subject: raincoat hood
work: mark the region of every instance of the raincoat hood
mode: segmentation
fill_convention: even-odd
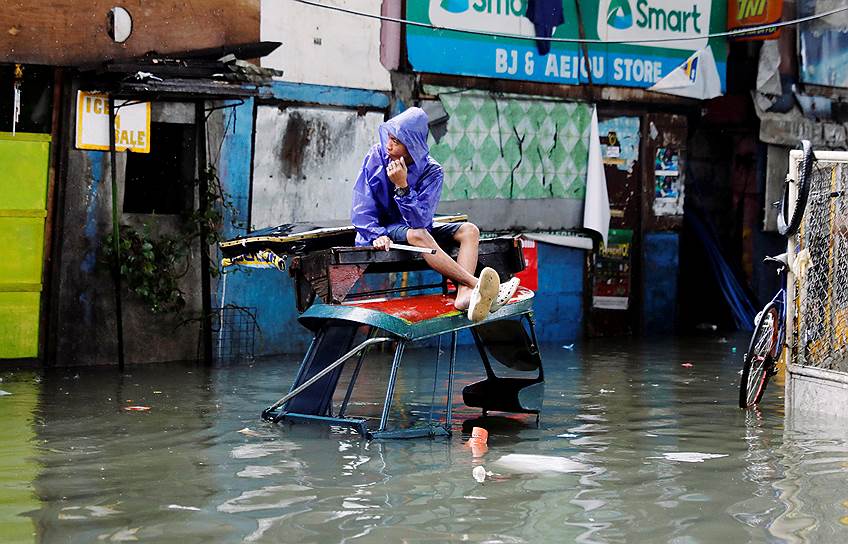
[[[398,115],[381,124],[378,131],[381,145],[385,152],[390,134],[394,135],[407,149],[415,164],[423,166],[429,153],[427,141],[429,129],[428,124],[428,117],[425,111],[417,107],[411,107]]]

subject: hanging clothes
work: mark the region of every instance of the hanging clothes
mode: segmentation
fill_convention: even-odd
[[[392,228],[403,225],[415,229],[431,229],[434,215],[442,192],[443,172],[441,165],[429,156],[428,135],[428,118],[423,109],[413,107],[381,124],[378,130],[379,140],[367,153],[354,187],[351,215],[351,220],[356,229],[356,246],[371,245],[375,239],[386,234]],[[406,148],[413,161],[408,167],[407,181],[410,191],[404,196],[396,196],[394,192],[395,187],[386,174],[389,158],[386,148],[390,134],[396,137]]]
[[[542,38],[551,38],[555,27],[564,23],[564,18],[562,0],[528,0],[526,12],[526,16],[534,25],[536,36]],[[551,47],[551,41],[537,40],[536,43],[539,54],[544,55],[548,54]]]

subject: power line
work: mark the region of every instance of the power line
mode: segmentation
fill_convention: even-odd
[[[297,3],[358,16],[434,30],[447,31],[500,38],[561,43],[616,44],[628,44],[674,42],[693,40],[699,40],[742,35],[747,35],[761,31],[768,31],[799,24],[827,17],[841,12],[848,11],[848,5],[825,12],[792,20],[740,29],[697,36],[687,36],[675,38],[661,38],[630,40],[612,40],[569,38],[541,37],[499,33],[446,27],[415,21],[362,12],[338,6],[323,4],[314,0],[290,0]]]

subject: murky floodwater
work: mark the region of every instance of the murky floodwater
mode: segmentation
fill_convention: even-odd
[[[436,542],[848,542],[848,426],[844,421],[802,416],[784,420],[781,386],[772,383],[760,411],[745,413],[735,408],[738,366],[743,340],[692,339],[673,343],[594,341],[573,352],[551,345],[544,349],[547,391],[540,428],[531,417],[489,418],[489,452],[475,459],[460,430],[479,413],[461,405],[460,387],[483,376],[482,365],[471,350],[460,354],[453,439],[372,442],[310,426],[278,427],[258,421],[259,410],[285,393],[297,367],[294,358],[217,368],[176,364],[133,368],[122,377],[113,369],[83,369],[45,373],[2,371],[0,406],[0,541],[9,542]],[[393,420],[413,418],[432,394],[432,362],[415,351],[404,360],[398,394],[402,405]],[[362,379],[379,398],[387,362],[370,363]],[[491,473],[482,485],[471,476],[478,464]],[[353,405],[366,412],[375,407],[360,396]],[[150,407],[147,411],[126,411],[127,406]]]

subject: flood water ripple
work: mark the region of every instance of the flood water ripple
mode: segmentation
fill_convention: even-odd
[[[0,464],[0,542],[90,543],[95,542],[424,542],[737,543],[741,542],[840,543],[848,540],[848,423],[810,414],[784,414],[780,377],[770,385],[760,409],[744,412],[735,407],[742,338],[691,338],[665,341],[595,340],[571,350],[545,345],[546,397],[539,427],[533,417],[497,415],[480,421],[478,411],[462,406],[461,387],[485,376],[477,355],[466,347],[459,353],[452,438],[368,442],[343,429],[267,424],[257,417],[262,408],[286,393],[299,363],[292,357],[234,365],[167,364],[132,367],[122,376],[114,368],[0,372]],[[433,391],[433,352],[412,350],[401,368],[392,422],[401,424],[427,416]],[[378,412],[388,369],[387,356],[365,364],[360,379],[367,386],[353,398],[350,409],[369,416]],[[489,429],[488,451],[476,457],[464,443],[473,424]]]

